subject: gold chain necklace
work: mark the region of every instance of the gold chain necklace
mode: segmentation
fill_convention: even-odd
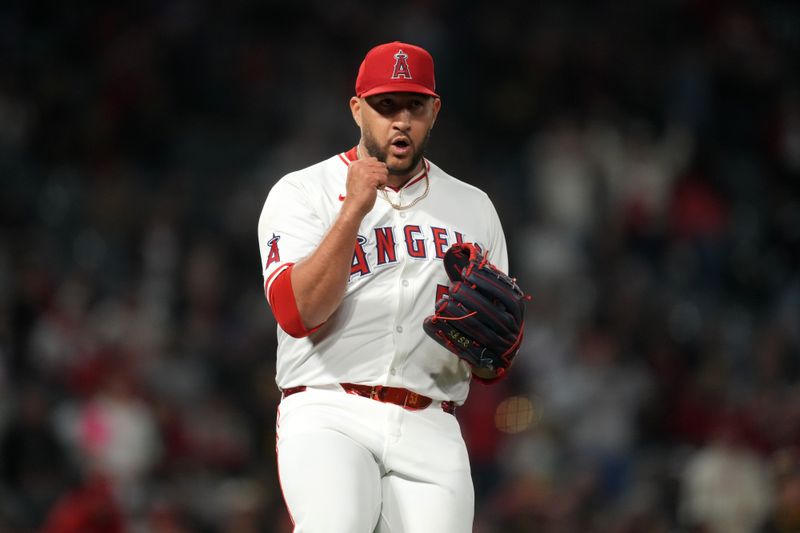
[[[404,205],[398,203],[394,203],[389,197],[384,186],[378,189],[382,195],[383,199],[393,208],[399,211],[408,209],[412,207],[427,196],[430,188],[429,179],[427,173],[429,169],[425,168],[425,189],[423,193],[412,201],[410,204]],[[361,148],[359,144],[356,148],[357,158],[362,159]],[[397,194],[402,194],[402,188]]]
[[[394,203],[389,197],[384,187],[379,189],[382,196],[387,203],[394,209],[399,211],[408,209],[412,207],[427,196],[430,188],[427,172],[424,177],[425,181],[425,189],[421,195],[416,198],[410,203],[406,205],[402,205],[401,203]],[[402,195],[402,189],[397,193]]]

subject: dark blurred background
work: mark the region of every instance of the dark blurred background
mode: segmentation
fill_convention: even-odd
[[[573,0],[556,2],[420,0],[399,3],[198,1],[70,2],[5,0],[0,8],[0,531],[6,533],[205,532],[289,532],[275,469],[275,324],[263,295],[255,225],[268,190],[282,175],[351,148],[359,137],[347,108],[359,62],[370,46],[395,39],[422,44],[434,54],[443,109],[430,144],[429,157],[452,174],[489,192],[497,207],[509,241],[512,272],[531,295],[526,343],[510,378],[494,388],[476,384],[459,415],[473,460],[477,532],[610,532],[782,533],[800,531],[800,70],[800,7],[796,1],[673,0],[598,2]]]

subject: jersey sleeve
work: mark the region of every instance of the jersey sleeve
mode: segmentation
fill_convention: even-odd
[[[506,240],[498,214],[493,204],[487,197],[487,210],[486,217],[487,239],[487,259],[503,272],[508,273],[509,265]]]
[[[269,293],[271,285],[279,274],[298,261],[311,253],[323,238],[325,229],[323,223],[311,204],[307,194],[300,184],[290,181],[287,176],[280,180],[270,191],[263,207],[258,225],[258,234],[265,293]]]

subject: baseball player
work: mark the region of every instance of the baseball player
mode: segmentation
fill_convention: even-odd
[[[471,532],[474,510],[474,498],[468,457],[454,410],[465,401],[472,377],[490,381],[501,377],[521,342],[521,326],[511,318],[503,322],[510,343],[493,349],[494,332],[483,336],[486,308],[471,312],[468,299],[478,298],[482,281],[493,290],[508,265],[505,238],[496,212],[485,192],[452,177],[423,156],[442,103],[435,89],[433,60],[427,51],[411,44],[392,42],[370,49],[360,67],[349,109],[362,134],[356,147],[281,178],[269,192],[258,225],[265,293],[278,324],[277,383],[283,393],[276,426],[279,479],[295,532],[353,533],[388,532]],[[503,357],[487,358],[487,346]],[[497,297],[486,304],[502,308]]]

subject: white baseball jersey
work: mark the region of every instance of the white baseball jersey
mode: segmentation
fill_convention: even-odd
[[[451,176],[426,159],[424,169],[400,190],[385,189],[391,201],[405,206],[428,190],[428,194],[410,209],[397,211],[379,193],[374,207],[360,223],[348,286],[339,308],[321,327],[307,337],[294,338],[278,327],[277,384],[282,389],[299,386],[327,386],[345,382],[402,387],[438,400],[462,403],[466,399],[470,377],[469,366],[426,335],[422,327],[423,319],[433,313],[435,303],[449,283],[441,261],[446,250],[457,241],[478,243],[492,263],[506,272],[508,267],[506,242],[496,210],[484,192]],[[286,175],[273,186],[265,203],[257,226],[266,294],[278,274],[316,249],[338,215],[344,198],[348,163],[357,157],[355,148],[307,168]]]

